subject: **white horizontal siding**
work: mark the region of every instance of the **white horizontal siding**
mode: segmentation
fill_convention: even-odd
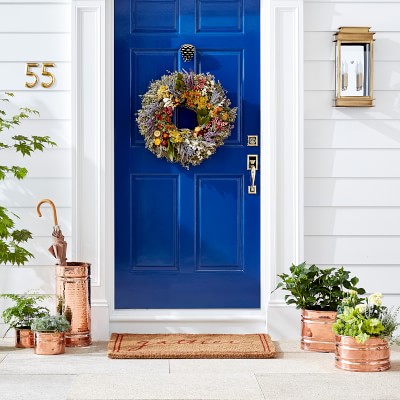
[[[376,235],[389,236],[400,236],[400,206],[397,208],[371,207],[360,208],[352,207],[305,207],[305,234],[313,236],[321,235],[322,236],[372,236]]]
[[[368,178],[364,179],[354,178],[305,178],[305,206],[333,206],[370,207],[376,206],[383,207],[398,207],[400,204],[400,179],[392,178],[383,179],[375,178]]]
[[[36,62],[51,61],[58,62],[63,61],[69,63],[71,59],[70,51],[71,37],[70,33],[37,33],[33,34],[29,33],[0,33],[0,42],[7,44],[7,51],[0,52],[0,62]]]
[[[389,149],[395,149],[400,148],[400,120],[338,120],[330,119],[326,120],[305,120],[305,149],[325,148],[330,149],[380,149],[384,148]]]
[[[389,3],[381,2],[377,13],[377,3],[368,3],[360,5],[360,12],[355,12],[355,4],[351,1],[339,3],[335,2],[305,3],[304,8],[305,24],[307,31],[335,31],[342,26],[372,26],[371,31],[398,31],[399,27],[400,3]]]
[[[400,149],[394,149],[389,150],[384,149],[305,149],[305,177],[323,177],[332,178],[336,177],[343,178],[375,178],[379,177],[388,178],[400,177]]]
[[[305,255],[307,262],[324,266],[343,265],[360,278],[360,284],[370,292],[379,291],[390,294],[390,302],[399,304],[400,288],[398,284],[400,276],[400,71],[400,25],[397,20],[400,13],[400,1],[377,1],[305,0],[305,50],[305,95]],[[370,108],[357,107],[339,108],[334,107],[335,85],[335,46],[332,36],[340,26],[368,26],[375,33],[374,58],[374,90],[375,106]]]
[[[348,266],[352,264],[358,264],[365,265],[372,264],[376,265],[389,264],[397,265],[400,259],[400,237],[385,237],[377,236],[360,237],[338,236],[305,236],[305,257],[308,262],[319,264],[336,264]],[[390,277],[381,277],[382,280],[391,279]],[[379,287],[374,291],[380,291]],[[381,283],[376,282],[377,286]]]
[[[34,4],[23,4],[16,2],[14,3],[2,4],[0,16],[0,32],[4,32],[8,33],[13,32],[19,33],[24,32],[34,33],[39,32],[49,32],[53,33],[64,32],[70,33],[71,17],[71,9],[69,4],[44,4],[38,3]]]
[[[15,92],[15,97],[11,98],[9,103],[2,104],[2,109],[3,109],[10,113],[17,113],[20,107],[26,107],[38,110],[41,116],[32,116],[31,119],[56,119],[71,120],[71,96],[70,92],[58,92],[50,90],[40,92],[40,96],[36,91],[29,91],[17,92],[15,87],[10,89]],[[24,82],[24,76],[20,77]]]
[[[16,165],[27,168],[29,172],[28,175],[31,178],[71,178],[71,149],[58,149],[54,148],[52,149],[46,149],[42,152],[35,152],[28,156],[16,155],[13,150],[3,150],[2,155],[1,162],[7,165]]]
[[[305,119],[332,119],[337,120],[341,119],[352,120],[373,120],[380,119],[384,120],[391,119],[400,119],[400,113],[398,107],[400,103],[400,91],[374,91],[375,107],[333,107],[335,91],[320,91],[305,91]]]
[[[27,178],[19,182],[17,179],[8,179],[4,181],[0,181],[0,204],[6,207],[36,207],[36,205],[42,198],[49,198],[53,200],[57,207],[72,207],[72,201],[71,195],[72,191],[72,182],[71,178]]]

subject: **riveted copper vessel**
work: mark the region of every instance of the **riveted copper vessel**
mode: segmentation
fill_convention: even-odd
[[[335,335],[332,330],[332,326],[336,319],[337,312],[331,311],[302,310],[301,319],[301,349],[306,351],[323,352],[335,352]]]
[[[67,265],[57,265],[57,280],[56,291],[58,304],[57,311],[65,316],[71,325],[70,330],[66,332],[66,347],[74,347],[87,346],[91,344],[91,314],[90,291],[90,268],[91,264],[80,262],[67,262]]]
[[[379,338],[370,338],[364,343],[359,343],[353,338],[348,336],[336,335],[335,363],[336,367],[344,370],[362,372],[376,372],[388,370],[390,367],[390,348],[388,342]]]
[[[29,329],[17,329],[16,327],[15,332],[15,347],[18,348],[33,348],[34,346],[34,336],[33,332]]]
[[[52,355],[63,354],[65,351],[65,332],[34,332],[34,350],[35,354],[42,355]]]

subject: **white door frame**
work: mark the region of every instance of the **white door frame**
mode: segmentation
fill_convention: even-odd
[[[114,159],[113,86],[114,74],[113,51],[113,0],[72,0],[73,24],[72,35],[74,156],[74,247],[76,251],[74,258],[92,262],[92,330],[94,339],[107,339],[110,331],[139,332],[229,332],[248,333],[268,330],[274,338],[297,337],[296,313],[284,304],[282,293],[269,294],[276,284],[276,274],[287,270],[291,263],[303,261],[303,6],[303,0],[261,0],[261,147],[260,184],[263,189],[261,201],[261,310],[114,310]]]

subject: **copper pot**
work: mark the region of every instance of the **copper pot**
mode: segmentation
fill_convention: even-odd
[[[32,331],[28,328],[15,328],[15,347],[18,348],[33,348],[34,346],[34,335]]]
[[[52,355],[63,354],[65,351],[65,332],[34,332],[34,350],[35,354],[42,355]]]
[[[91,264],[82,262],[67,262],[67,265],[57,265],[57,277],[56,290],[58,305],[58,312],[63,314],[70,323],[72,327],[66,333],[66,347],[72,347],[87,346],[91,344],[91,310],[90,287],[90,270]]]
[[[306,351],[323,352],[335,352],[335,335],[332,330],[332,326],[336,319],[337,312],[333,311],[324,311],[304,310],[303,308],[301,316],[301,349]]]
[[[335,364],[337,368],[350,371],[367,372],[376,372],[388,370],[390,367],[390,348],[388,342],[377,337],[369,338],[365,343],[358,343],[353,337],[338,335],[336,336]]]

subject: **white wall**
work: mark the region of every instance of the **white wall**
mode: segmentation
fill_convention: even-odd
[[[400,91],[400,26],[398,18],[400,14],[400,1],[359,1],[305,0],[304,10],[305,50],[305,258],[308,263],[315,263],[322,266],[345,266],[357,275],[368,292],[381,291],[390,304],[400,304]],[[331,35],[341,26],[369,26],[375,33],[375,108],[334,108],[331,103],[334,96],[334,46]]]
[[[47,251],[51,242],[52,220],[51,213],[47,205],[42,206],[43,219],[36,217],[35,206],[41,198],[51,198],[57,205],[59,221],[67,241],[71,243],[72,227],[72,166],[71,101],[71,10],[70,1],[43,0],[37,1],[0,0],[0,92],[12,91],[15,95],[7,109],[16,111],[18,107],[30,107],[40,111],[40,118],[34,118],[21,124],[16,133],[39,135],[47,135],[59,145],[55,148],[46,150],[31,157],[16,157],[14,152],[1,150],[1,165],[10,163],[26,166],[29,171],[27,178],[21,182],[10,178],[0,184],[0,205],[5,206],[20,216],[17,226],[29,229],[35,238],[26,246],[36,257],[23,267],[0,266],[0,293],[21,293],[30,289],[35,289],[43,293],[55,294],[55,281],[54,260]],[[56,67],[49,70],[56,76],[56,84],[47,90],[39,86],[28,90],[24,85],[27,78],[25,74],[25,62],[56,62]],[[71,245],[67,257],[73,257]],[[0,335],[5,327],[0,325]],[[0,311],[5,303],[0,302]]]

